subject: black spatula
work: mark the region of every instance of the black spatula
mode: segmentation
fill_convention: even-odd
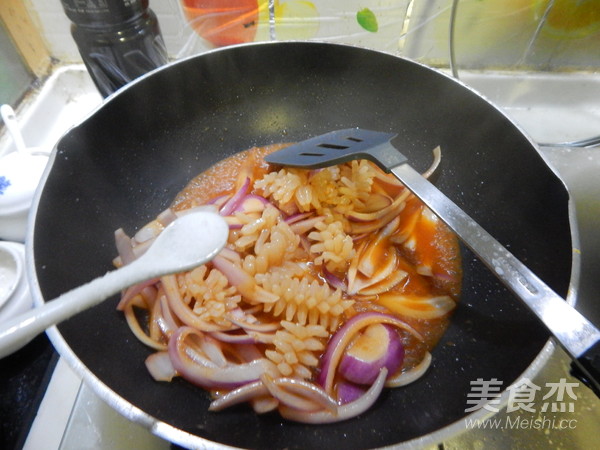
[[[589,321],[553,291],[538,277],[462,210],[408,164],[407,158],[391,145],[391,141],[397,134],[353,128],[334,131],[293,145],[268,155],[265,159],[269,163],[308,169],[321,168],[357,159],[368,159],[385,171],[393,174],[451,228],[494,274],[538,316],[577,364],[573,367],[574,373],[600,397],[600,331]]]

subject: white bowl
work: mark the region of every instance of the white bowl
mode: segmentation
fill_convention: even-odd
[[[34,194],[48,161],[48,155],[34,154],[27,152],[12,152],[0,158],[0,239],[23,242],[27,233],[28,217]]]
[[[21,243],[16,242],[0,241],[0,324],[1,324],[27,311],[33,307],[33,303],[26,275],[25,264],[25,246]],[[12,349],[16,351],[30,341],[28,339]]]

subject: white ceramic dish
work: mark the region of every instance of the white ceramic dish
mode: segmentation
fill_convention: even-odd
[[[26,152],[12,152],[0,158],[0,239],[23,242],[27,233],[28,216],[34,194],[48,160],[48,156]]]
[[[11,136],[16,150],[4,149],[0,150],[0,239],[24,242],[27,233],[28,217],[34,194],[48,161],[49,152],[42,148],[34,147],[27,147],[22,136],[14,111],[11,106],[5,104],[0,107],[0,111],[3,121]]]
[[[18,242],[0,241],[0,324],[19,315],[32,308],[33,304],[25,271],[25,246]],[[21,346],[13,350],[17,350],[29,342],[29,340],[24,340]]]

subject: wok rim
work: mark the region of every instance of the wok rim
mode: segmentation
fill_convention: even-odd
[[[56,158],[58,142],[74,128],[85,122],[121,93],[133,88],[145,79],[178,64],[206,55],[234,50],[238,48],[271,45],[282,46],[288,43],[313,44],[357,49],[386,55],[406,61],[443,76],[467,90],[489,105],[500,114],[528,141],[542,159],[544,163],[556,176],[568,195],[568,215],[571,241],[571,270],[566,300],[569,305],[574,306],[576,302],[581,269],[581,260],[579,252],[579,235],[574,202],[570,190],[535,142],[524,129],[494,103],[486,98],[483,94],[442,70],[397,54],[344,44],[314,41],[271,41],[247,43],[218,48],[170,62],[143,75],[104,99],[101,103],[61,136],[54,147],[35,194],[29,216],[29,226],[26,239],[26,271],[35,308],[45,303],[37,277],[33,246],[35,231],[35,221],[43,190]],[[240,448],[217,442],[187,432],[154,417],[134,405],[111,389],[83,364],[68,344],[56,326],[52,326],[46,330],[47,335],[58,353],[81,379],[90,387],[95,394],[125,418],[144,427],[153,434],[172,443],[189,448],[224,449],[233,449]],[[481,408],[444,427],[419,437],[380,448],[412,449],[441,443],[445,440],[468,432],[465,426],[465,420],[481,421],[496,414]],[[554,353],[557,347],[552,336],[545,344],[540,352],[518,378],[516,382],[506,387],[500,396],[500,402],[494,404],[501,410],[508,402],[510,388],[524,377],[531,379],[540,372]]]

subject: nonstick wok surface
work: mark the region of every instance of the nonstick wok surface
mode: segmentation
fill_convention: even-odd
[[[122,226],[130,235],[164,209],[192,177],[221,159],[255,145],[301,140],[339,128],[358,127],[400,134],[392,143],[407,155],[413,166],[422,171],[431,163],[431,149],[442,146],[442,161],[435,184],[561,295],[566,296],[571,274],[571,243],[566,190],[530,142],[498,109],[458,82],[434,70],[395,56],[353,47],[322,43],[280,42],[237,46],[211,52],[168,65],[122,90],[58,142],[53,164],[38,200],[34,224],[33,256],[40,297],[49,300],[110,270],[115,251],[113,231]],[[140,420],[136,408],[125,414],[147,424],[148,417],[170,425],[162,436],[181,443],[192,443],[194,435],[217,443],[247,448],[371,448],[395,444],[427,435],[464,418],[471,381],[499,379],[506,387],[526,371],[548,339],[548,333],[522,303],[511,295],[467,249],[463,249],[463,296],[449,328],[433,353],[433,365],[423,378],[404,388],[386,390],[373,408],[360,417],[339,424],[312,426],[283,421],[276,413],[258,416],[244,406],[217,413],[208,413],[209,394],[177,378],[170,384],[153,382],[143,363],[150,351],[132,335],[121,312],[116,311],[117,296],[61,324],[55,342],[62,354],[84,365],[84,373],[98,379],[102,398],[121,398],[143,412]]]

